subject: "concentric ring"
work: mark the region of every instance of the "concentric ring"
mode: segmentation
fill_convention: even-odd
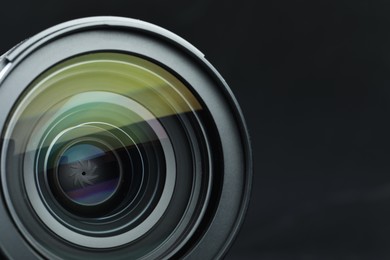
[[[176,174],[175,157],[172,146],[164,129],[149,111],[131,99],[111,93],[83,93],[75,98],[84,105],[88,104],[84,96],[91,95],[95,96],[92,102],[98,102],[101,100],[110,100],[110,103],[114,103],[126,109],[131,108],[132,112],[140,116],[144,122],[148,124],[157,136],[161,144],[164,153],[166,165],[166,177],[162,194],[157,206],[149,216],[137,227],[119,235],[104,237],[86,236],[67,228],[59,221],[53,217],[52,212],[48,211],[48,206],[44,204],[43,195],[39,194],[36,188],[37,182],[36,175],[31,172],[31,164],[34,160],[26,155],[24,170],[24,178],[26,185],[26,189],[31,203],[35,211],[44,223],[54,232],[70,242],[80,245],[93,248],[107,248],[119,246],[128,243],[137,239],[148,232],[161,218],[170,202],[174,190]],[[27,145],[27,150],[35,150],[34,142],[33,141]],[[39,131],[33,133],[31,140],[36,140],[35,136],[39,136]],[[71,101],[73,108],[77,102],[73,98]],[[65,111],[60,112],[65,114]]]

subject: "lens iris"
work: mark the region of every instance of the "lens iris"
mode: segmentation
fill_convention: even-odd
[[[97,205],[107,200],[114,194],[118,187],[120,179],[120,169],[117,161],[115,157],[111,152],[107,152],[96,145],[85,143],[79,143],[67,148],[60,158],[58,170],[58,178],[60,187],[69,199],[76,203],[88,206]]]

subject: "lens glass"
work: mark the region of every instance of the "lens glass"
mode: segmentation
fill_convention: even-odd
[[[118,259],[161,258],[166,252],[185,244],[201,223],[211,196],[211,180],[210,153],[201,119],[205,113],[200,101],[181,79],[164,67],[145,58],[125,53],[102,52],[84,54],[66,59],[46,70],[33,80],[16,105],[11,117],[5,140],[14,140],[7,154],[7,166],[19,174],[9,174],[4,185],[21,217],[32,209],[34,218],[21,219],[31,234],[43,234],[33,238],[41,243],[53,240],[53,251],[59,250],[64,253],[63,258],[71,258],[67,252],[101,252],[116,254]],[[54,243],[70,245],[66,250]],[[23,200],[27,197],[28,203],[17,203]]]

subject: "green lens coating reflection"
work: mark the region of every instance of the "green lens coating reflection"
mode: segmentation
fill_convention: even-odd
[[[28,110],[24,113],[23,118],[26,120],[32,120],[43,115],[43,111],[46,116],[52,117],[63,112],[63,106],[71,106],[66,102],[72,102],[72,99],[77,99],[77,96],[83,93],[93,92],[114,93],[134,100],[148,109],[156,118],[160,118],[192,111],[200,110],[201,106],[193,95],[184,84],[166,70],[144,59],[128,55],[116,53],[99,53],[80,56],[64,62],[48,71],[38,78],[33,85],[35,89],[34,91],[29,91],[30,99],[34,99]],[[83,98],[86,105],[90,113],[94,114],[94,95],[84,95]]]

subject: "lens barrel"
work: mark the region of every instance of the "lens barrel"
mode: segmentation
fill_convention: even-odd
[[[224,80],[197,49],[178,36],[157,26],[137,20],[115,17],[93,17],[71,21],[51,28],[25,41],[0,58],[0,176],[0,255],[12,259],[83,259],[92,257],[96,259],[219,259],[226,253],[237,233],[244,217],[249,198],[252,174],[252,160],[250,144],[243,116],[236,101]]]

